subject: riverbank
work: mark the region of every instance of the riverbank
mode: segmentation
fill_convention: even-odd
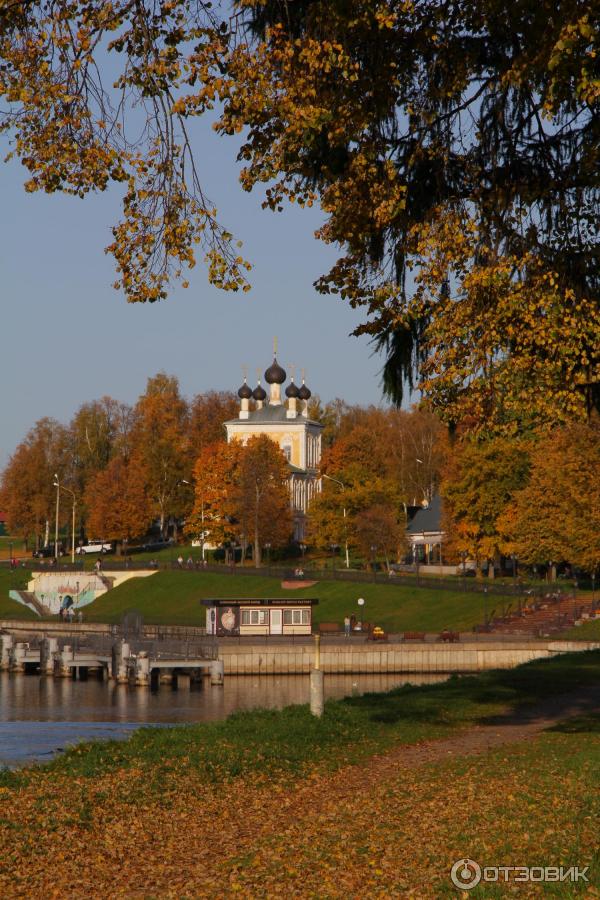
[[[78,742],[122,737],[124,732],[129,736],[133,729],[151,725],[197,724],[201,722],[220,721],[235,713],[256,709],[275,709],[308,702],[310,681],[306,677],[289,675],[264,677],[228,676],[218,689],[199,683],[174,692],[171,685],[161,685],[158,690],[142,689],[124,684],[102,682],[92,677],[86,680],[39,678],[29,675],[12,675],[3,671],[0,675],[0,766],[19,766],[48,761],[59,752]],[[325,699],[339,699],[368,692],[386,692],[408,682],[415,684],[436,683],[444,680],[445,675],[365,675],[329,675],[325,680]]]
[[[486,865],[590,865],[597,845],[598,788],[598,717],[580,707],[579,718],[538,737],[515,733],[517,742],[486,753],[486,737],[479,744],[484,756],[468,757],[471,737],[493,724],[490,735],[515,721],[505,714],[518,711],[523,723],[536,723],[538,706],[559,695],[583,696],[600,681],[600,652],[568,656],[420,688],[406,687],[392,692],[327,703],[323,720],[312,719],[306,707],[238,714],[224,722],[161,730],[144,729],[122,744],[92,744],[70,751],[47,767],[2,774],[1,892],[14,899],[57,895],[71,898],[218,896],[378,897],[401,896],[440,897],[453,890],[448,878],[453,861],[468,856]],[[434,741],[450,740],[451,753]]]

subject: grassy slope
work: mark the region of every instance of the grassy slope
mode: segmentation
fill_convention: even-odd
[[[4,566],[0,568],[0,618],[13,619],[34,619],[38,618],[35,614],[26,607],[8,598],[9,591],[13,589],[26,589],[29,580],[31,576],[30,570],[20,569],[13,571]]]
[[[583,625],[571,628],[561,634],[561,637],[578,640],[600,640],[600,618]]]
[[[482,597],[463,593],[382,585],[323,582],[301,590],[282,590],[279,580],[247,575],[223,575],[210,573],[173,571],[158,573],[147,578],[132,579],[97,600],[86,615],[87,620],[118,622],[127,610],[134,609],[140,611],[148,622],[205,625],[205,611],[200,602],[201,598],[220,597],[254,597],[319,598],[319,603],[314,612],[314,621],[333,621],[341,623],[346,614],[358,613],[357,599],[361,596],[366,599],[364,619],[392,631],[413,630],[439,630],[446,626],[466,631],[483,619]]]
[[[94,621],[119,622],[129,609],[140,610],[148,623],[205,625],[205,609],[199,601],[204,597],[315,597],[320,600],[314,611],[314,622],[331,621],[341,624],[345,614],[360,613],[356,601],[360,596],[365,597],[364,619],[392,631],[438,631],[445,627],[467,631],[483,620],[483,600],[481,595],[464,594],[460,591],[443,591],[405,587],[395,584],[356,584],[331,581],[318,582],[315,586],[296,591],[283,590],[278,579],[245,575],[233,575],[173,570],[160,572],[148,578],[132,579],[99,599],[86,612],[86,619]],[[25,607],[9,599],[8,592],[12,589],[25,589],[31,576],[30,570],[21,568],[13,572],[3,565],[0,569],[0,618],[33,619],[37,617]],[[600,619],[586,625],[571,629],[562,635],[571,639],[600,640]],[[489,598],[488,613],[494,605],[501,606],[501,598]],[[90,567],[96,561],[89,558]]]

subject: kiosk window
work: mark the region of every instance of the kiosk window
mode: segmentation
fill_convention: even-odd
[[[241,625],[268,625],[268,610],[241,610]]]
[[[292,610],[284,610],[283,615],[283,621],[284,625],[308,625],[310,622],[310,611],[307,609],[294,609]]]

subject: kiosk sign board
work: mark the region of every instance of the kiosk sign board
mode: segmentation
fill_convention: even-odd
[[[240,633],[240,608],[236,605],[225,605],[217,609],[216,622],[216,632],[218,636],[238,636]]]

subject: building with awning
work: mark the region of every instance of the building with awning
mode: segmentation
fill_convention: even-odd
[[[252,635],[310,635],[312,628],[312,607],[318,603],[318,599],[270,598],[245,598],[218,599],[204,599],[200,602],[207,608],[206,623],[206,633],[220,637]]]

